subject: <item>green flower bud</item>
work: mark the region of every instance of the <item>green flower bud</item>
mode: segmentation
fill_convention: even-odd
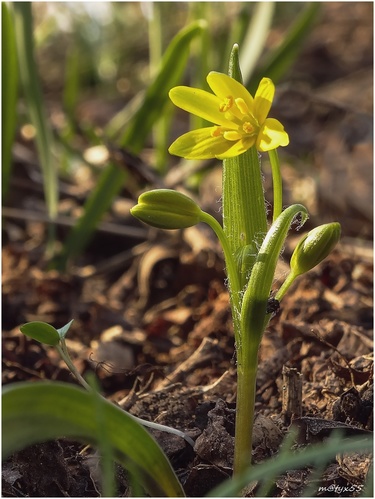
[[[300,240],[292,255],[290,264],[292,273],[294,277],[307,272],[317,265],[328,256],[339,240],[341,233],[341,227],[339,223],[335,222],[316,227],[312,230]]]
[[[180,229],[190,227],[196,225],[201,219],[202,212],[198,205],[189,197],[177,191],[166,189],[159,189],[146,192],[141,195],[138,200],[138,204],[130,210],[131,214],[143,222],[154,227],[165,229]]]

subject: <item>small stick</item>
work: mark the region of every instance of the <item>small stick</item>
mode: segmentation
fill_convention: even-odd
[[[294,368],[290,368],[284,365],[282,371],[283,380],[282,391],[282,413],[286,424],[290,424],[292,416],[301,417],[302,413],[302,375]]]
[[[202,340],[202,341],[197,350],[187,359],[182,363],[171,373],[158,384],[156,388],[158,390],[167,386],[170,384],[178,382],[186,376],[186,374],[201,366],[206,364],[217,358],[217,347],[218,341],[207,337]]]

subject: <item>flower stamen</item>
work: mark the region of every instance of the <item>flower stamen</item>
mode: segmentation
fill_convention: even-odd
[[[244,100],[245,99],[239,98],[238,98],[234,100],[237,107],[243,115],[249,115],[250,113],[249,109],[247,105]]]
[[[211,136],[214,137],[218,137],[222,135],[223,135],[223,131],[222,127],[218,126],[214,126],[211,132]]]
[[[232,96],[230,95],[229,95],[220,103],[219,110],[224,113],[228,111],[232,108],[233,104],[234,101]]]

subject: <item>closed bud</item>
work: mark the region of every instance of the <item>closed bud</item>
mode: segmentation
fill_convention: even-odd
[[[190,227],[195,225],[201,221],[201,216],[202,212],[199,206],[189,197],[177,191],[166,189],[158,189],[146,192],[141,195],[138,200],[138,204],[130,210],[131,214],[143,222],[154,227],[164,229],[180,229]]]
[[[340,223],[334,222],[317,227],[312,230],[300,240],[292,255],[290,264],[293,276],[295,277],[308,271],[317,265],[328,256],[340,239],[341,231]]]

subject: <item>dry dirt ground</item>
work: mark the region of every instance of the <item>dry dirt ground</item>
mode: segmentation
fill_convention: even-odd
[[[200,497],[232,474],[236,382],[233,332],[221,252],[209,231],[200,226],[177,233],[144,230],[138,239],[101,229],[84,256],[65,275],[47,269],[44,254],[46,233],[44,222],[38,218],[41,190],[37,175],[31,175],[25,184],[25,172],[36,170],[32,163],[16,161],[11,194],[4,209],[3,238],[3,384],[47,379],[75,382],[54,351],[22,336],[18,327],[26,321],[41,320],[59,327],[75,319],[67,343],[80,373],[97,372],[104,395],[135,415],[184,430],[196,441],[194,449],[179,438],[153,433],[170,459],[188,496]],[[298,280],[283,301],[264,334],[259,354],[253,460],[257,464],[276,454],[293,418],[300,430],[299,446],[322,441],[337,427],[347,434],[371,435],[373,418],[373,352],[372,319],[373,299],[372,194],[372,3],[331,3],[326,9],[290,76],[300,84],[282,86],[275,111],[290,133],[294,159],[282,156],[286,201],[306,204],[312,214],[309,229],[318,223],[339,220],[344,230],[341,244],[320,266]],[[31,447],[11,457],[3,466],[3,497],[97,497],[99,484],[94,450],[64,439]],[[317,482],[314,495],[357,496],[366,479],[371,463],[370,456],[353,455],[332,461]],[[278,477],[270,494],[275,497],[299,497],[311,478],[311,468],[302,468]],[[206,208],[217,214],[220,180],[214,170],[201,187],[201,197]],[[274,286],[276,291],[285,275],[291,251],[300,235],[292,233],[282,256]],[[130,494],[126,474],[118,470],[119,496]],[[111,222],[118,227],[137,226],[129,217],[120,219],[113,209]],[[18,208],[35,214],[35,220],[16,218],[8,208]],[[339,493],[333,486],[350,488],[351,492]],[[265,170],[265,184],[268,192],[270,180]],[[66,235],[66,228],[60,224],[60,236]],[[74,185],[66,198],[73,199]],[[307,159],[309,170],[302,166]],[[321,494],[318,486],[327,487]]]

